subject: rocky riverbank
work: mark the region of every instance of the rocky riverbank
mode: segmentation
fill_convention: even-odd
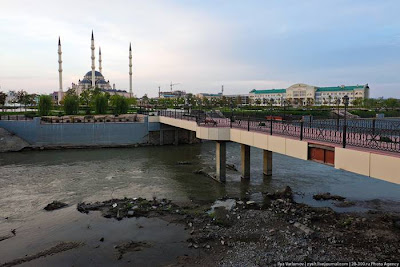
[[[3,128],[0,128],[0,153],[3,152],[11,152],[20,151],[24,149],[25,148],[31,146],[26,141],[15,135],[11,133]]]
[[[238,199],[220,200],[214,206],[210,207],[210,203],[191,203],[184,205],[177,205],[168,200],[122,199],[90,204],[80,203],[77,210],[84,213],[99,209],[104,217],[121,220],[128,217],[158,217],[171,222],[185,224],[191,236],[187,241],[188,248],[200,251],[196,256],[181,256],[173,266],[266,266],[282,261],[304,262],[323,261],[330,262],[334,261],[393,262],[398,262],[400,253],[400,214],[396,213],[371,212],[365,213],[338,213],[329,208],[316,208],[294,202],[291,190],[288,186],[284,191],[265,195],[264,203]]]
[[[55,201],[48,205],[46,214],[68,210],[79,216],[79,220],[92,222],[85,227],[78,227],[82,233],[69,232],[64,233],[60,243],[34,254],[28,254],[24,257],[3,262],[1,266],[12,266],[26,262],[36,263],[50,258],[50,263],[69,262],[67,254],[80,256],[85,264],[93,261],[93,254],[98,262],[103,262],[102,254],[106,255],[109,264],[123,265],[132,263],[140,256],[142,266],[150,256],[153,261],[150,266],[165,266],[167,260],[158,255],[165,247],[163,232],[167,231],[172,233],[172,237],[178,234],[179,238],[170,245],[178,244],[176,248],[170,247],[168,266],[273,266],[280,262],[389,262],[398,263],[400,253],[400,213],[375,211],[363,213],[338,213],[329,208],[318,208],[294,202],[291,188],[287,187],[283,190],[272,193],[265,193],[263,202],[259,203],[246,199],[234,199],[230,198],[220,199],[213,203],[204,202],[175,203],[166,199],[124,198],[92,203],[79,203],[76,207]],[[21,233],[13,231],[0,239],[0,243],[17,238]],[[333,196],[335,200],[344,201],[340,196]],[[89,235],[89,238],[80,238],[79,235]],[[325,198],[330,198],[331,194],[324,193]],[[96,216],[103,219],[99,225]],[[141,239],[135,238],[139,234]]]

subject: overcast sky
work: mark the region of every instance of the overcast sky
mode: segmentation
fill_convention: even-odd
[[[159,85],[162,90],[169,90],[169,82],[181,83],[174,88],[191,92],[219,92],[223,83],[226,94],[247,93],[252,89],[285,88],[295,83],[303,83],[320,86],[355,85],[369,83],[372,97],[400,97],[400,1],[369,0],[261,1],[224,1],[212,0],[184,1],[154,0],[138,1],[114,1],[0,0],[0,85],[2,91],[23,89],[33,93],[49,93],[58,89],[58,57],[57,50],[58,36],[61,36],[63,55],[63,85],[65,89],[82,77],[91,68],[90,33],[94,29],[96,52],[96,69],[98,69],[98,47],[101,46],[103,63],[103,75],[120,89],[129,89],[128,47],[131,41],[133,52],[133,89],[136,96],[157,95]]]

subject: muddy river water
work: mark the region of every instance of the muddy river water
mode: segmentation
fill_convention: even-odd
[[[53,265],[65,262],[65,266],[95,264],[119,265],[136,263],[142,265],[154,266],[168,263],[180,255],[190,253],[185,242],[188,234],[182,225],[168,223],[156,218],[146,218],[130,219],[120,221],[102,218],[98,213],[82,214],[76,211],[76,204],[81,201],[90,202],[124,197],[167,198],[177,202],[208,200],[212,201],[222,196],[245,197],[262,202],[262,192],[278,190],[289,184],[295,193],[295,200],[316,206],[329,206],[342,211],[377,209],[399,210],[400,196],[400,185],[394,184],[347,172],[313,162],[300,160],[277,154],[273,154],[273,176],[265,179],[262,174],[262,151],[257,149],[251,150],[251,178],[249,182],[241,181],[239,172],[229,169],[225,186],[194,172],[201,169],[211,173],[215,170],[215,145],[212,141],[200,144],[172,146],[107,149],[42,151],[31,151],[0,154],[0,237],[9,234],[11,229],[16,229],[16,236],[0,242],[0,264],[38,252],[62,241],[77,240],[86,244],[84,247],[25,263],[21,266]],[[149,248],[133,253],[124,255],[123,259],[115,263],[115,246],[122,240],[146,241],[151,244]],[[345,208],[335,208],[330,201],[320,202],[313,200],[313,193],[329,192],[343,196],[357,204],[353,207]],[[240,167],[240,146],[230,142],[227,146],[227,163]],[[67,208],[51,212],[43,212],[43,207],[55,199],[70,204]],[[191,164],[178,165],[181,160]],[[104,238],[104,242],[100,242],[99,238]]]

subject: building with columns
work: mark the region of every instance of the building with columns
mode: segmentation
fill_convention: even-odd
[[[120,95],[126,97],[132,97],[132,55],[131,44],[129,47],[129,93],[125,90],[117,90],[114,83],[111,87],[110,81],[105,79],[102,73],[103,70],[102,65],[102,55],[100,46],[99,48],[99,63],[98,70],[96,70],[95,59],[95,43],[93,31],[92,30],[91,39],[91,70],[86,73],[77,83],[72,83],[71,89],[75,90],[76,94],[79,95],[85,90],[91,89],[98,88],[104,92],[110,93],[111,95],[115,94]],[[59,77],[59,81],[58,102],[62,99],[63,95],[62,66],[62,58],[61,41],[59,37],[58,49]]]
[[[349,98],[350,106],[354,100],[359,98],[364,99],[369,98],[369,88],[368,84],[347,86],[343,85],[334,87],[320,87],[299,83],[291,86],[285,89],[277,89],[259,90],[253,89],[249,94],[250,99],[253,104],[266,105],[270,105],[272,98],[274,106],[283,106],[285,103],[296,106],[319,105],[338,105],[337,101],[342,105],[342,99],[346,94]]]

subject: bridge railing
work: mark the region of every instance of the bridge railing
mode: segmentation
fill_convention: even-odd
[[[378,127],[374,124],[367,125],[363,123],[359,124],[355,123],[348,124],[344,122],[338,124],[336,120],[316,121],[282,121],[270,120],[262,118],[246,117],[233,116],[230,118],[211,118],[204,114],[194,114],[182,112],[166,111],[159,111],[159,115],[178,119],[196,121],[197,124],[209,127],[225,127],[236,128],[250,131],[263,132],[270,135],[280,135],[294,137],[300,140],[312,140],[329,143],[340,144],[344,147],[348,146],[352,146],[400,153],[400,127],[396,127],[391,124],[389,129],[382,128],[383,124]]]
[[[0,120],[17,121],[22,121],[33,120],[33,118],[29,116],[21,115],[0,115]]]

